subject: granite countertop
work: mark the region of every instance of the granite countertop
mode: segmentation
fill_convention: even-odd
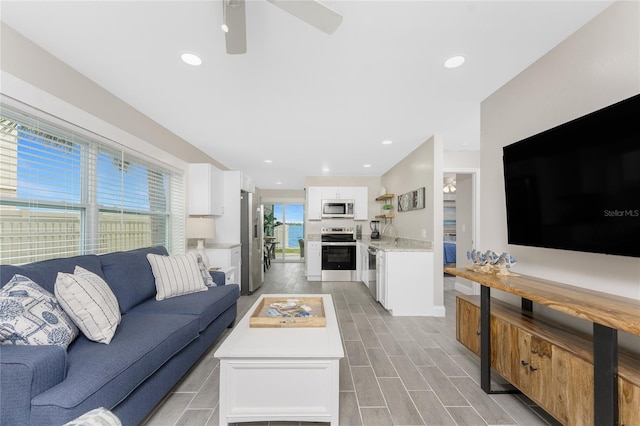
[[[228,249],[241,246],[241,243],[214,243],[210,244],[205,244],[205,249]]]
[[[383,236],[381,240],[371,240],[369,236],[364,236],[358,242],[375,247],[379,250],[385,251],[406,252],[420,252],[424,251],[428,252],[432,252],[432,243],[428,241],[399,238],[397,244],[394,243],[393,238]]]

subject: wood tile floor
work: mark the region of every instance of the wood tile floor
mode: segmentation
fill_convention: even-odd
[[[452,278],[445,277],[446,318],[414,317],[393,317],[374,301],[362,283],[346,282],[306,282],[303,263],[273,263],[265,275],[265,284],[252,296],[241,296],[238,307],[240,319],[261,293],[329,293],[333,295],[346,354],[340,365],[340,425],[345,426],[422,425],[554,425],[558,423],[522,395],[486,395],[479,387],[479,360],[455,340],[455,294]],[[230,331],[225,334],[194,367],[145,421],[145,426],[169,426],[178,425],[209,426],[218,425],[219,366],[213,355],[218,345]],[[295,422],[243,423],[254,426],[307,425]]]

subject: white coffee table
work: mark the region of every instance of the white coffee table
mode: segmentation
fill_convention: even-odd
[[[213,355],[220,360],[220,370],[219,425],[225,426],[229,423],[256,421],[295,421],[328,422],[338,426],[339,406],[339,360],[345,357],[331,294],[265,294],[260,297]],[[280,297],[286,299],[309,297],[323,297],[327,327],[291,328],[249,328],[249,318],[263,297]]]

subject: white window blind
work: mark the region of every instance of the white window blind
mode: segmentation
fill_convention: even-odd
[[[93,253],[97,254],[162,244],[171,252],[174,244],[181,248],[184,240],[183,219],[184,215],[183,178],[181,173],[168,170],[150,161],[120,149],[114,144],[107,144],[69,126],[55,125],[38,115],[26,113],[2,104],[0,112],[1,139],[0,146],[0,263],[18,264],[51,258]]]

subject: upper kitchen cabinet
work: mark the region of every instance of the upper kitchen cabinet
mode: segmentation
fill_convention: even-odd
[[[307,214],[307,220],[321,220],[322,200],[322,187],[307,187],[307,204],[306,208]]]
[[[354,187],[354,220],[368,220],[368,187]]]
[[[188,211],[189,215],[201,215],[205,216],[214,215],[224,215],[224,176],[223,172],[212,165],[207,163],[198,163],[196,164],[189,164],[188,189]]]
[[[328,200],[334,200],[342,199],[353,200],[355,197],[355,188],[351,187],[321,187],[321,198]]]

